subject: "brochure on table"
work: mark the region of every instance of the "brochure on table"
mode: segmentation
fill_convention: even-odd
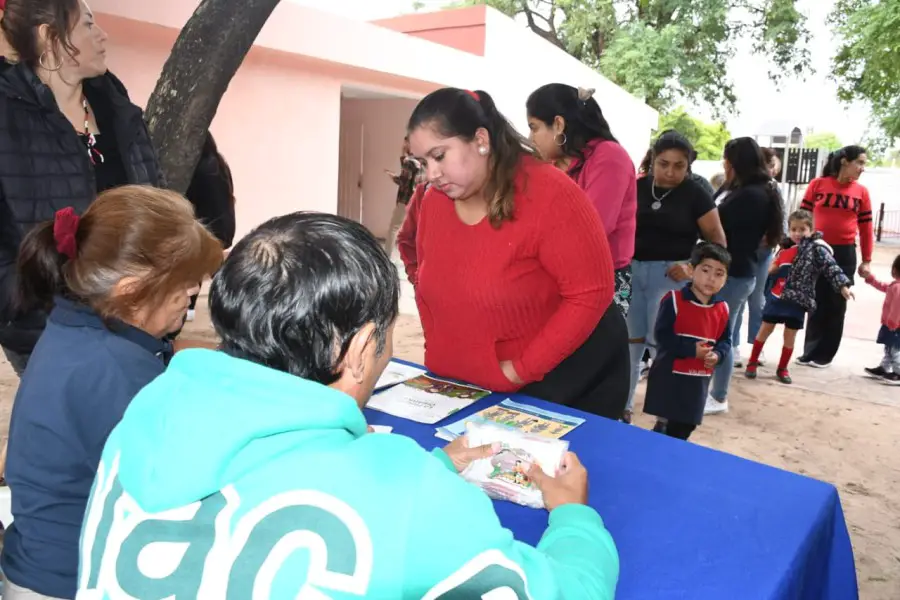
[[[453,414],[480,399],[490,395],[489,391],[474,387],[439,379],[423,374],[374,394],[366,407],[382,412],[421,423],[433,424]]]
[[[494,406],[482,410],[465,418],[438,428],[435,434],[438,438],[451,441],[465,433],[468,423],[488,424],[546,438],[557,439],[562,437],[583,423],[584,419],[562,414],[506,399]]]
[[[376,383],[375,388],[376,392],[391,386],[399,384],[424,374],[427,373],[425,369],[418,367],[391,360],[386,368]]]

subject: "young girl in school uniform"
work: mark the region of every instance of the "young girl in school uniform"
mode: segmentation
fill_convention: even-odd
[[[868,270],[864,271],[866,283],[886,294],[883,306],[881,321],[882,325],[878,334],[877,343],[884,345],[884,357],[880,366],[872,368],[866,368],[865,372],[871,377],[879,380],[888,385],[900,385],[900,256],[896,256],[892,266],[892,274],[893,281],[889,283],[881,282]]]
[[[849,288],[851,282],[834,259],[831,247],[822,239],[822,235],[814,230],[813,215],[802,209],[791,214],[788,221],[789,235],[792,245],[780,251],[774,259],[769,271],[771,282],[764,307],[761,326],[754,341],[752,353],[744,375],[749,379],[756,379],[762,351],[767,340],[777,325],[784,324],[784,344],[775,377],[784,384],[793,383],[787,366],[793,353],[797,332],[803,328],[806,314],[816,309],[816,286],[820,276],[828,281],[833,289],[846,300],[854,297]]]

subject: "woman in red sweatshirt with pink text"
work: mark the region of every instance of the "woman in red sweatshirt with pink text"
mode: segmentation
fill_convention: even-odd
[[[821,177],[813,180],[807,188],[801,207],[812,212],[817,230],[821,232],[824,240],[833,248],[835,260],[853,283],[857,263],[856,239],[859,235],[862,261],[858,271],[862,274],[868,273],[874,244],[872,207],[867,189],[857,182],[866,166],[866,150],[859,146],[847,146],[829,155]],[[797,360],[798,364],[819,368],[828,368],[838,351],[843,333],[846,300],[832,289],[826,280],[820,278],[816,290],[816,310],[808,316],[804,353]]]
[[[615,301],[626,316],[631,296],[631,262],[634,252],[637,201],[635,172],[633,161],[611,132],[610,127],[593,95],[594,90],[578,88],[563,84],[554,83],[540,87],[529,96],[526,105],[531,139],[541,156],[569,174],[584,191],[601,218],[609,243],[615,271]]]
[[[528,143],[498,111],[489,94],[445,87],[426,96],[413,111],[408,128],[412,153],[425,164],[429,188],[421,204],[416,233],[416,264],[409,278],[416,283],[416,298],[425,336],[427,368],[438,375],[468,381],[495,391],[522,393],[612,418],[621,416],[630,383],[627,329],[621,311],[613,304],[614,278],[612,255],[599,216],[576,183],[558,168],[537,159]]]

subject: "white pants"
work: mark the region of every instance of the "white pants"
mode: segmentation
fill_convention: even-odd
[[[885,345],[884,350],[884,355],[881,366],[884,371],[889,373],[893,372],[894,373],[900,374],[900,348],[892,347]]]

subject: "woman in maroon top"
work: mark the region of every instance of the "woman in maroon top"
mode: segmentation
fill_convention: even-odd
[[[541,156],[569,174],[583,190],[601,217],[613,257],[616,287],[615,302],[627,316],[631,293],[631,262],[634,251],[636,220],[636,180],[633,161],[611,132],[610,127],[593,95],[594,90],[555,83],[540,87],[529,96],[526,105],[531,139]]]
[[[426,96],[413,111],[408,128],[412,152],[424,164],[429,184],[417,221],[415,265],[405,265],[416,286],[416,298],[426,340],[426,367],[437,375],[464,380],[498,392],[519,392],[613,418],[621,416],[629,386],[627,331],[623,317],[612,301],[614,287],[612,258],[600,219],[580,188],[564,172],[535,158],[527,141],[500,115],[488,93],[445,88]]]
[[[835,260],[853,283],[857,264],[856,240],[859,236],[862,263],[859,268],[859,274],[864,277],[868,274],[874,243],[872,206],[867,189],[858,182],[867,162],[866,150],[859,146],[848,146],[829,155],[821,177],[813,180],[807,188],[801,207],[813,212],[815,228],[823,234],[823,239],[832,247]],[[825,278],[819,278],[816,289],[816,310],[808,315],[803,357],[797,359],[798,364],[818,368],[828,368],[839,350],[843,332],[846,309],[846,299],[832,288]]]

